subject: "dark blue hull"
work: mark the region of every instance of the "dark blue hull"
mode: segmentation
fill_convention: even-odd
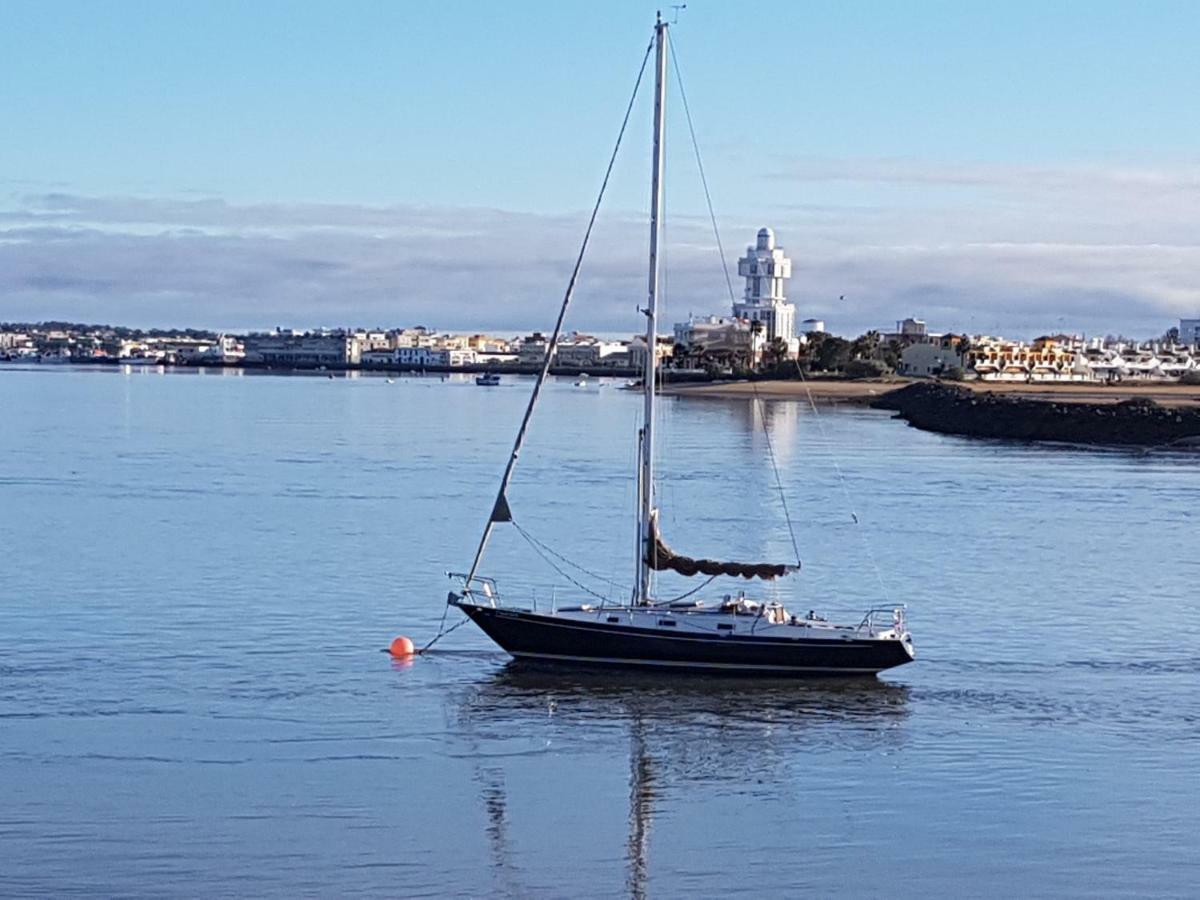
[[[664,634],[656,630],[595,622],[572,621],[560,617],[502,608],[462,605],[461,609],[497,644],[514,656],[565,663],[643,668],[671,668],[719,671],[729,674],[794,675],[872,674],[913,661],[909,647],[899,640],[863,639],[823,639],[730,635]]]

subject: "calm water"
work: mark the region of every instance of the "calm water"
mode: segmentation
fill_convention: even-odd
[[[252,376],[5,368],[0,380],[0,894],[645,896],[738,895],[1194,896],[1200,880],[1200,539],[1200,458],[969,442],[918,432],[875,412],[772,403],[765,410],[805,563],[804,576],[778,593],[801,611],[855,612],[885,598],[908,602],[919,662],[870,681],[792,683],[611,675],[560,675],[516,669],[470,625],[446,637],[441,652],[401,666],[379,651],[397,633],[425,640],[437,630],[450,571],[467,566],[529,385],[518,381],[487,391],[461,380]],[[511,496],[516,519],[532,534],[593,573],[580,579],[589,589],[619,597],[632,574],[633,440],[637,395],[553,384]],[[665,403],[662,499],[666,537],[683,551],[787,560],[791,553],[757,408],[749,402],[678,400]],[[505,593],[550,601],[578,597],[510,528],[502,530],[487,563]]]

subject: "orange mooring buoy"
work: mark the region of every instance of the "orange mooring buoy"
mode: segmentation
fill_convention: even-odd
[[[392,657],[400,659],[412,657],[415,653],[415,648],[413,642],[408,637],[402,636],[398,636],[390,644],[389,651]]]

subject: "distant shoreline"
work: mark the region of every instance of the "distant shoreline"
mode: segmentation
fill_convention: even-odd
[[[337,363],[322,365],[282,365],[242,360],[225,362],[196,360],[176,363],[160,362],[123,362],[114,358],[80,358],[57,364],[26,360],[0,361],[0,370],[4,363],[51,369],[67,366],[112,369],[127,367],[153,369],[240,369],[281,374],[362,372],[381,374],[458,374],[539,375],[542,368],[540,364],[465,363],[461,365],[388,364]],[[555,366],[551,367],[550,374],[554,376],[577,377],[581,376],[614,378],[630,380],[640,378],[641,370],[625,367],[603,366]],[[710,382],[708,374],[668,371],[667,382]]]
[[[868,405],[891,391],[916,383],[934,383],[915,379],[853,380],[810,378],[803,381],[750,381],[666,386],[662,393],[675,396],[738,399],[759,396],[768,399],[792,399],[806,401],[810,395],[815,403],[834,404]],[[1200,386],[1165,383],[1122,383],[1111,385],[1082,382],[1042,383],[986,382],[974,381],[952,383],[976,392],[1040,400],[1071,403],[1109,404],[1135,399],[1148,399],[1165,406],[1189,406],[1200,403]]]

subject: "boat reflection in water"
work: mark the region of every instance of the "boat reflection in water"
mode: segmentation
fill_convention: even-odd
[[[595,752],[629,753],[627,838],[625,842],[626,888],[629,897],[645,898],[653,823],[664,807],[696,786],[719,785],[748,793],[793,791],[810,771],[809,756],[822,751],[884,751],[897,749],[906,739],[901,726],[908,714],[908,687],[871,679],[760,679],[578,668],[566,671],[553,665],[519,660],[507,663],[493,677],[460,693],[449,712],[479,749],[486,743],[508,743],[515,734]],[[519,868],[512,859],[511,847],[519,842],[512,835],[503,767],[481,763],[476,767],[497,889],[520,895]]]

